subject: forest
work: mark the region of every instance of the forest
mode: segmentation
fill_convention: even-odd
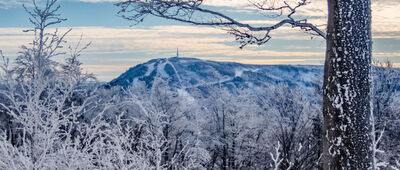
[[[36,170],[47,169],[244,169],[304,170],[323,169],[323,142],[324,134],[323,107],[324,91],[322,78],[313,80],[309,89],[283,82],[272,83],[268,82],[260,83],[257,88],[242,87],[223,83],[212,83],[197,87],[171,86],[174,79],[156,75],[150,80],[138,80],[132,85],[125,86],[111,85],[107,82],[97,81],[94,75],[83,71],[80,58],[92,44],[70,44],[65,39],[71,30],[63,32],[49,30],[66,20],[60,15],[57,0],[49,0],[44,7],[25,7],[33,28],[24,31],[35,35],[31,43],[21,46],[18,56],[15,60],[11,60],[0,51],[1,58],[0,89],[0,169],[11,169],[15,170],[28,169]],[[390,62],[373,61],[371,69],[371,105],[373,169],[400,169],[400,70]],[[65,55],[65,62],[54,61],[54,56]],[[215,70],[214,75],[221,74]]]

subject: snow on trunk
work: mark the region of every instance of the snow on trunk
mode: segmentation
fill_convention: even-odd
[[[370,0],[364,0],[360,1],[352,0],[328,0],[329,15],[328,16],[328,25],[327,46],[324,76],[324,94],[323,103],[324,125],[324,169],[372,169],[373,165],[372,133],[370,98],[370,83],[371,51],[371,19]]]

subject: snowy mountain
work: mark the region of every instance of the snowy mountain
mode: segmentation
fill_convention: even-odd
[[[318,82],[322,80],[323,70],[323,66],[314,66],[310,65],[304,66],[280,65],[252,65],[229,62],[220,62],[196,59],[194,58],[181,58],[175,57],[171,58],[154,59],[131,68],[117,78],[111,81],[108,85],[115,86],[121,86],[126,87],[132,85],[139,81],[144,81],[150,88],[156,76],[168,80],[171,87],[188,89],[193,88],[200,88],[206,86],[211,86],[221,84],[228,87],[242,88],[255,87],[259,87],[271,84],[287,83],[290,86],[301,86],[310,88],[316,86]]]

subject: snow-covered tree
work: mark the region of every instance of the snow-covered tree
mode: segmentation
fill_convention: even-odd
[[[33,33],[34,39],[31,44],[22,47],[14,66],[0,53],[2,60],[0,80],[0,169],[260,169],[320,169],[322,161],[325,169],[336,169],[399,168],[399,120],[400,100],[398,71],[387,64],[373,68],[373,81],[370,80],[370,68],[369,1],[358,2],[329,0],[328,44],[324,88],[318,87],[315,96],[305,95],[303,87],[289,84],[264,85],[265,89],[243,89],[225,82],[216,83],[190,91],[184,87],[170,87],[170,81],[162,76],[155,77],[150,84],[136,80],[132,87],[103,87],[87,81],[94,78],[92,74],[83,73],[79,57],[90,43],[81,47],[82,37],[77,45],[69,47],[69,56],[64,63],[54,62],[53,57],[57,55],[68,55],[62,50],[66,43],[64,38],[69,33],[48,32],[48,27],[65,21],[58,13],[57,0],[49,0],[41,7],[35,4],[32,10],[27,9],[34,28],[26,31]],[[309,23],[292,19],[295,11],[309,2],[301,0],[297,3],[285,2],[278,8],[253,2],[256,8],[263,11],[282,12],[284,19],[273,26],[261,27],[243,24],[220,13],[203,8],[200,0],[161,0],[137,1],[120,2],[121,12],[128,15],[131,9],[148,9],[136,11],[139,15],[124,18],[140,21],[146,13],[162,17],[200,25],[222,26],[237,38],[242,46],[249,44],[263,44],[269,40],[269,33],[285,24],[306,29],[324,37],[324,33]],[[209,15],[222,20],[201,21],[184,17],[197,12]],[[324,131],[321,126],[322,92],[324,96]],[[262,37],[257,37],[254,32],[265,31]],[[370,110],[369,98],[373,99],[373,110]],[[325,144],[322,157],[322,139]],[[373,92],[368,86],[373,82]]]
[[[260,122],[256,116],[257,110],[257,106],[251,102],[251,93],[241,89],[231,91],[225,87],[221,85],[215,87],[213,86],[208,87],[206,93],[209,95],[204,96],[199,99],[202,104],[202,115],[205,117],[206,121],[201,125],[203,133],[202,141],[207,144],[207,148],[211,155],[211,160],[208,168],[229,169],[236,169],[254,167],[254,165],[250,165],[248,164],[255,160],[251,160],[249,151],[252,149],[249,142],[255,142],[251,139],[255,137],[249,134],[256,134],[255,130]]]
[[[286,84],[279,84],[275,86],[270,86],[266,92],[259,94],[259,98],[263,112],[265,113],[267,124],[264,128],[269,130],[270,143],[279,142],[279,153],[282,160],[280,161],[279,166],[282,169],[315,169],[319,166],[318,161],[321,154],[321,142],[320,127],[320,123],[318,119],[320,110],[318,105],[312,102],[318,95],[308,99],[300,87],[291,87]]]
[[[126,19],[138,23],[142,21],[148,15],[174,20],[196,25],[220,27],[232,34],[241,45],[241,48],[248,44],[262,45],[270,40],[270,33],[280,28],[284,25],[289,25],[295,28],[300,28],[308,32],[325,38],[327,43],[326,52],[323,93],[324,133],[325,138],[324,143],[324,169],[339,169],[343,168],[360,169],[367,169],[373,167],[372,154],[372,133],[370,97],[370,75],[372,42],[371,37],[371,15],[370,0],[359,1],[337,0],[328,0],[328,16],[327,33],[310,23],[306,19],[296,20],[294,16],[300,7],[307,5],[310,1],[305,0],[287,1],[275,1],[271,2],[267,0],[255,1],[250,1],[252,5],[263,13],[278,14],[281,18],[275,24],[262,26],[247,24],[218,11],[202,6],[204,0],[128,0],[116,4],[120,9],[119,14]]]
[[[82,82],[85,82],[89,80],[94,80],[96,79],[94,75],[93,74],[83,73],[83,70],[81,66],[83,64],[79,61],[78,57],[81,56],[82,52],[83,51],[87,49],[91,44],[91,43],[86,44],[84,47],[81,47],[82,39],[82,34],[76,46],[70,46],[68,47],[70,56],[69,57],[65,59],[65,64],[62,64],[62,70],[64,74],[64,75],[68,75],[71,79],[79,84]]]
[[[400,101],[397,100],[399,93],[399,87],[400,81],[399,70],[393,67],[391,62],[387,60],[386,62],[375,61],[372,68],[373,86],[373,96],[372,94],[375,135],[376,140],[375,145],[375,157],[378,163],[390,164],[395,165],[400,153],[400,146],[398,142],[396,142],[400,137],[399,135],[400,131],[400,114],[399,109]]]
[[[0,145],[1,151],[0,165],[1,169],[76,169],[95,166],[94,151],[97,145],[87,145],[95,140],[104,136],[101,132],[107,124],[105,121],[100,121],[102,116],[101,112],[89,124],[82,124],[81,117],[95,107],[106,111],[107,107],[96,105],[92,99],[91,92],[82,88],[77,81],[58,70],[59,63],[52,60],[53,56],[64,54],[61,50],[65,43],[64,38],[69,31],[60,35],[56,32],[52,33],[47,32],[48,27],[64,21],[57,12],[61,6],[56,6],[56,0],[48,0],[43,7],[39,7],[34,0],[34,6],[32,11],[25,8],[30,15],[33,28],[26,32],[34,32],[34,41],[28,46],[22,46],[22,51],[16,60],[15,67],[10,67],[8,58],[3,60],[1,80],[3,80],[1,84],[2,88],[0,92],[2,99],[0,106],[2,113],[7,115],[11,125],[1,130]],[[70,73],[81,74],[79,69]],[[78,93],[81,100],[75,100]]]
[[[143,147],[146,154],[145,157],[150,160],[150,165],[158,169],[175,169],[179,167],[186,168],[201,168],[209,159],[208,153],[199,144],[199,140],[197,140],[198,126],[194,118],[196,109],[195,104],[192,97],[183,90],[174,91],[168,87],[167,81],[156,78],[152,87],[147,87],[144,83],[136,82],[136,85],[124,91],[126,95],[123,99],[124,104],[122,108],[126,109],[128,113],[127,116],[133,119],[136,134],[135,139],[138,145]]]

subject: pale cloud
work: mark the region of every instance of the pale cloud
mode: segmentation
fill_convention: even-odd
[[[392,63],[394,67],[400,67],[400,63]]]
[[[253,45],[240,50],[237,44],[231,43],[234,42],[233,38],[222,30],[207,27],[187,26],[155,26],[147,28],[116,28],[94,27],[82,27],[74,28],[67,38],[70,44],[75,44],[83,33],[85,42],[92,42],[92,46],[85,52],[92,55],[99,54],[114,54],[143,53],[156,56],[158,54],[168,53],[173,52],[175,48],[180,48],[183,54],[188,57],[208,56],[212,55],[219,56],[250,57],[248,56],[261,57],[319,57],[324,56],[324,42],[318,47],[308,47],[300,44],[287,46],[284,49],[296,50],[296,52],[268,50],[264,48],[259,48]],[[21,28],[0,28],[0,46],[6,55],[15,55],[18,51],[20,45],[27,44],[31,41],[32,37],[29,33],[23,33]],[[275,33],[274,39],[288,40],[299,39],[299,40],[310,39],[309,35],[298,32],[289,28],[285,28],[280,31]],[[374,53],[374,56],[400,56],[400,53]],[[314,49],[320,52],[303,52],[308,49]],[[59,28],[59,32],[64,32],[68,28]]]
[[[249,4],[247,0],[207,0],[202,4],[211,6],[228,7],[242,7],[245,5],[247,5],[248,7]],[[92,3],[101,2],[120,2],[125,0],[74,0],[72,1],[89,2],[94,2]]]
[[[92,46],[84,53],[91,56],[101,55],[102,56],[113,56],[121,54],[126,54],[134,56],[141,54],[142,59],[111,58],[102,59],[102,61],[110,61],[110,64],[95,64],[100,59],[95,57],[89,60],[84,66],[85,70],[97,74],[101,80],[109,80],[115,77],[130,67],[145,61],[149,58],[142,57],[156,58],[173,56],[175,49],[179,47],[182,56],[187,57],[193,57],[208,58],[212,60],[225,61],[231,61],[252,64],[323,64],[324,55],[324,41],[320,38],[313,41],[321,41],[322,46],[314,47],[306,47],[302,44],[287,46],[280,51],[270,50],[275,48],[266,48],[268,45],[258,48],[255,46],[249,46],[242,50],[238,49],[238,44],[233,43],[235,39],[223,30],[208,27],[163,25],[165,26],[139,27],[130,28],[80,27],[74,28],[67,38],[68,42],[73,45],[78,41],[81,34],[83,34],[85,42],[92,41]],[[395,38],[400,39],[400,13],[397,12],[400,7],[398,0],[372,0],[372,6],[373,18],[372,29],[374,38]],[[23,28],[0,28],[0,48],[6,56],[15,56],[19,49],[20,45],[27,44],[32,41],[32,35],[29,33],[22,33]],[[325,24],[327,12],[326,6],[326,0],[312,0],[311,4],[299,11],[299,14],[310,18],[309,21],[316,24]],[[298,29],[294,29],[288,26],[284,26],[277,30],[271,32],[272,40],[308,40],[312,37]],[[239,10],[248,10],[248,0],[215,0],[213,1],[205,1],[207,5],[232,7]],[[241,20],[245,23],[259,25],[269,25],[274,24],[278,21],[269,20],[267,16],[265,20]],[[378,53],[372,53],[374,57],[382,58],[389,57],[400,57],[400,53],[392,52],[393,53],[382,52]],[[2,5],[8,7],[14,4],[20,4],[21,1],[13,0],[0,0],[0,8]],[[88,2],[116,2],[113,0],[78,0]],[[59,28],[60,32],[65,32],[68,28]],[[397,60],[394,65],[399,66],[400,64]],[[270,59],[279,57],[281,59]],[[317,52],[310,52],[311,49]],[[241,6],[245,8],[237,8]]]
[[[374,38],[395,38],[400,39],[400,12],[397,10],[400,9],[400,4],[398,0],[372,0],[372,6],[371,4],[372,12],[372,30]],[[308,21],[316,25],[321,25],[320,29],[325,30],[325,24],[326,26],[328,12],[327,11],[327,0],[310,0],[311,3],[303,7],[299,8],[296,15],[300,18],[308,18]],[[229,7],[234,8],[229,12],[242,12],[249,11],[254,13],[254,9],[248,0],[205,0],[204,5],[219,7]],[[8,8],[13,6],[20,5],[23,3],[30,5],[31,0],[0,0],[0,7],[4,8]],[[265,20],[247,20],[242,22],[251,24],[260,25],[271,25],[276,23],[278,21],[274,21],[269,18],[267,16]],[[119,2],[122,0],[68,0],[70,1],[93,2],[91,3],[104,2]],[[275,3],[275,6],[279,6],[282,1],[266,1]],[[266,0],[251,0],[257,2],[262,2]],[[287,0],[290,2],[296,2],[296,0]],[[288,37],[292,38],[292,34]],[[44,0],[38,0],[39,2]],[[308,38],[303,36],[302,38]],[[300,36],[296,36],[297,38]]]
[[[283,65],[322,65],[324,60],[321,58],[313,59],[315,58],[309,59],[304,59],[306,58],[300,59],[252,59],[244,58],[226,57],[217,58],[207,57],[199,57],[199,59],[208,60],[218,61],[223,62],[236,62],[245,64],[262,65],[278,65],[276,64]]]
[[[400,11],[399,13],[400,5],[399,0],[371,0],[372,18],[372,36],[375,38],[393,38],[400,39]],[[300,18],[308,18],[309,22],[320,26],[319,29],[326,30],[327,17],[328,13],[327,4],[327,0],[311,0],[311,3],[303,7],[299,8],[296,14]],[[267,18],[264,20],[252,20],[248,22],[251,24],[273,24],[273,22]]]
[[[205,0],[203,3],[203,5],[213,6],[222,7],[237,7],[250,6],[250,3],[246,0]],[[94,2],[92,3],[99,2],[120,2],[125,0],[75,0],[73,1],[90,2]]]
[[[286,48],[284,49],[293,49],[302,50],[309,49],[318,48],[322,49],[324,47],[318,47],[306,46],[302,46],[298,45],[298,46],[293,45],[289,45],[284,47]]]
[[[74,1],[87,2],[95,3],[100,2],[119,2],[122,0],[76,0]]]
[[[133,66],[131,65],[114,65],[96,64],[91,65],[87,64],[89,65],[83,65],[83,69],[88,71],[89,72],[98,72],[96,73],[103,72],[115,72],[115,71],[123,73],[122,72]]]
[[[0,8],[7,9],[13,7],[22,7],[20,6],[25,5],[27,7],[33,7],[33,0],[0,0]],[[47,0],[35,0],[36,4],[39,6],[43,6],[45,5]],[[59,0],[61,1],[63,0]]]
[[[32,2],[29,0],[0,0],[0,8],[5,8],[5,9],[16,6],[21,6],[23,4],[28,4]]]
[[[250,3],[246,0],[205,0],[203,4],[206,5],[212,6],[225,7],[243,7],[250,6]]]
[[[81,34],[83,34],[85,41],[91,41],[93,46],[86,52],[92,54],[104,54],[140,53],[158,54],[168,52],[178,47],[182,49],[189,56],[214,55],[247,56],[323,56],[323,45],[319,48],[322,52],[289,52],[268,50],[257,48],[254,46],[250,46],[242,50],[238,49],[238,45],[232,44],[233,38],[223,30],[208,27],[186,26],[154,26],[147,28],[115,28],[93,27],[80,27],[74,28],[67,39],[72,44],[78,41]],[[9,54],[16,53],[20,45],[29,43],[32,39],[31,34],[22,32],[23,28],[0,28],[0,48],[8,50],[4,53]],[[302,33],[300,30],[295,30],[289,27],[285,27],[272,33],[274,39],[289,40],[303,40],[310,39],[310,35]],[[305,49],[309,49],[310,47],[305,48],[301,45],[297,46],[286,47],[286,49],[295,49],[300,50]],[[64,32],[68,28],[59,28],[60,32]],[[376,54],[379,55],[388,55],[397,56],[397,54]],[[244,21],[249,23],[255,21]]]
[[[197,57],[214,56],[217,60],[226,57],[231,57],[231,62],[236,57],[238,62],[257,64],[266,64],[260,60],[243,60],[242,58],[247,58],[290,57],[299,58],[288,61],[280,60],[269,61],[270,63],[285,62],[289,63],[304,62],[301,58],[308,57],[314,57],[320,59],[324,56],[323,51],[319,52],[292,52],[268,50],[264,48],[258,48],[255,46],[250,46],[242,50],[239,49],[237,44],[231,43],[235,40],[223,30],[206,27],[188,26],[155,26],[146,28],[115,28],[93,27],[81,27],[73,28],[73,30],[67,37],[68,44],[75,45],[83,33],[84,43],[92,41],[92,46],[85,52],[83,57],[91,56],[85,59],[84,67],[88,72],[92,72],[99,76],[99,79],[107,80],[120,74],[128,68],[151,58],[169,57],[174,55],[175,49],[179,47],[181,55],[185,57]],[[19,49],[19,46],[30,43],[33,37],[31,33],[26,33],[22,32],[23,28],[0,28],[0,47],[6,56],[15,56]],[[131,55],[140,59],[121,58],[117,57],[122,54]],[[64,32],[69,28],[59,28],[59,32]],[[101,58],[98,56],[111,56],[106,58]],[[105,65],[99,64],[100,60]],[[63,60],[62,56],[59,60]]]
[[[398,0],[387,0],[383,1],[379,0],[374,0],[376,1],[372,1],[372,24],[373,22],[372,29],[374,34],[372,35],[376,38],[389,38],[387,37],[400,39],[400,14],[399,10],[400,8],[400,4]]]
[[[98,64],[92,65],[84,64],[83,66],[82,64],[83,71],[89,73],[94,73],[97,79],[98,78],[100,80],[104,81],[104,80],[108,81],[113,79],[114,78],[115,78],[120,74],[124,72],[129,69],[133,65],[124,65],[118,64],[120,65],[114,65],[104,64],[102,65]]]
[[[186,56],[191,57],[207,55],[223,56],[227,55],[232,56],[297,56],[301,57],[306,56],[323,56],[323,53],[317,52],[285,52],[269,50],[264,50],[257,48],[247,48],[240,50],[237,45],[227,45],[233,41],[231,36],[226,34],[225,31],[217,29],[205,27],[187,26],[157,26],[143,29],[138,28],[134,29],[126,28],[104,28],[100,27],[92,28],[77,28],[73,31],[78,33],[82,32],[86,40],[93,42],[93,47],[87,52],[96,53],[135,53],[139,52],[151,54],[158,54],[168,52],[179,47]],[[77,38],[81,34],[77,34],[73,37]]]
[[[22,6],[22,4],[24,4],[28,6],[32,6],[32,0],[0,0],[0,8],[4,8],[6,9],[12,7],[18,6]],[[119,2],[122,0],[68,0],[70,1],[87,2],[97,3],[100,2]],[[38,5],[42,5],[44,4],[46,0],[36,0],[36,3],[40,4]],[[60,0],[61,2],[66,0]]]
[[[260,24],[265,25],[263,24],[271,25],[279,23],[281,21],[267,20],[242,20],[244,21],[240,21],[247,24],[258,24],[256,25]]]
[[[324,52],[287,52],[283,51],[263,50],[237,50],[233,49],[236,47],[228,47],[224,46],[224,48],[214,49],[216,50],[210,51],[199,51],[189,52],[186,54],[195,56],[208,55],[212,55],[221,56],[229,54],[229,56],[238,57],[252,57],[250,56],[257,57],[307,57],[312,56],[317,57],[324,56]]]
[[[400,57],[400,52],[374,52],[373,55],[375,57]]]
[[[398,0],[371,0],[372,20],[372,34],[374,38],[393,38],[400,39],[400,12],[398,11],[400,8],[400,4]],[[310,22],[319,25],[326,24],[328,12],[327,11],[327,0],[312,0],[310,4],[306,6],[299,10],[299,14],[311,17],[317,17],[309,20]]]

